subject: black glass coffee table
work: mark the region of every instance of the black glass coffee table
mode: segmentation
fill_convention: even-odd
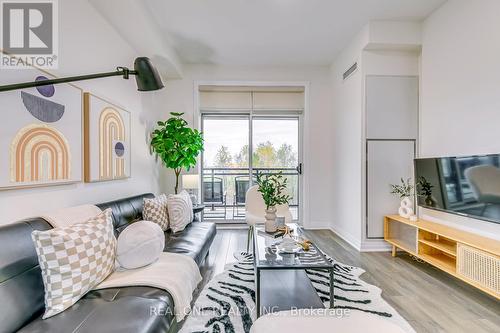
[[[323,302],[318,295],[306,273],[305,270],[328,270],[330,279],[330,309],[334,304],[334,290],[333,265],[317,247],[314,243],[311,243],[309,251],[300,250],[295,253],[281,253],[276,246],[282,240],[265,233],[264,228],[257,227],[254,238],[253,250],[255,273],[257,318],[262,314],[285,310],[296,309],[324,308]],[[289,227],[294,230],[293,235],[301,237],[303,233],[301,228],[295,224],[290,224]]]

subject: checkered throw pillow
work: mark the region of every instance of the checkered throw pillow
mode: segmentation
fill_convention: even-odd
[[[45,231],[33,231],[32,236],[38,257],[45,289],[45,312],[42,318],[45,319],[60,313],[74,304],[90,290],[104,280],[115,269],[116,244],[111,215],[112,209],[108,209],[84,223],[75,224],[68,227],[56,228]]]
[[[167,195],[163,194],[159,196],[154,198],[143,198],[143,220],[149,221],[153,222],[157,224],[165,231],[169,228],[169,221],[167,211]]]

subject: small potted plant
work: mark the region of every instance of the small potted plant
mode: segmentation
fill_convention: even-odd
[[[261,193],[266,206],[266,210],[265,219],[266,219],[265,228],[266,232],[276,232],[276,205],[286,204],[291,200],[291,196],[286,193],[287,182],[287,178],[283,177],[281,170],[278,174],[265,174],[257,173],[257,179],[258,191]]]
[[[174,192],[178,194],[179,176],[183,168],[188,170],[196,165],[196,158],[203,149],[203,134],[196,129],[189,128],[187,121],[182,118],[183,113],[177,113],[171,112],[172,117],[165,121],[158,121],[158,128],[154,130],[151,136],[151,145],[152,149],[163,162],[166,167],[173,169],[176,177]]]
[[[391,193],[399,196],[401,200],[401,204],[398,211],[400,216],[408,218],[413,214],[413,203],[410,198],[412,194],[413,189],[413,185],[411,184],[411,180],[409,177],[406,181],[401,177],[401,184],[391,184]]]
[[[430,206],[431,207],[435,206],[435,202],[433,198],[432,197],[432,188],[434,187],[425,177],[421,176],[418,180],[417,185],[417,191],[418,195],[424,198],[424,202],[426,206]]]

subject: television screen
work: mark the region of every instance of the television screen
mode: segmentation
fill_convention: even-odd
[[[500,224],[500,153],[495,155],[452,157],[431,158],[415,159],[415,174],[417,198],[418,204],[423,207],[476,218]]]

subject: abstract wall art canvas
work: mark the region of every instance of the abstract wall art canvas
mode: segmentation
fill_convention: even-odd
[[[23,187],[30,187],[78,182],[82,180],[83,121],[82,112],[82,90],[72,84],[58,84],[4,92],[0,92],[0,189],[9,189]],[[35,68],[19,70],[1,70],[0,85],[50,79],[54,76]]]
[[[131,129],[130,122],[130,113],[124,109],[118,106],[92,94],[86,92],[84,95],[84,143],[85,167],[84,178],[86,182],[94,182],[130,178],[131,168],[130,134]]]

